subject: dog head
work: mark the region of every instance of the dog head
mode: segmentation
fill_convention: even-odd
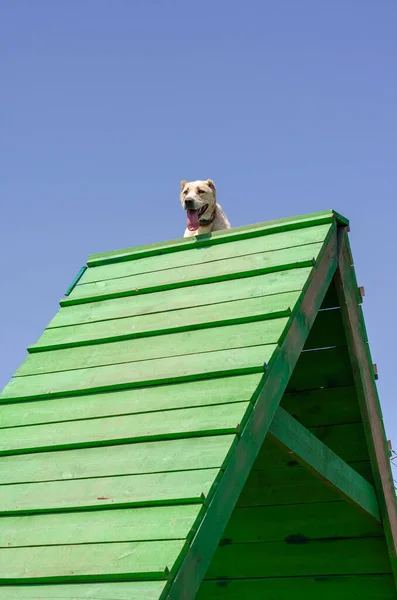
[[[210,224],[213,220],[216,206],[216,190],[214,182],[209,179],[205,180],[199,180],[191,182],[184,180],[181,183],[180,199],[183,207],[187,215],[187,228],[191,231],[195,231],[202,225]]]

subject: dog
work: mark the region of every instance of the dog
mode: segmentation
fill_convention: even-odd
[[[221,206],[216,202],[216,188],[214,183],[211,179],[188,182],[184,179],[181,183],[180,199],[183,208],[186,212],[187,218],[187,227],[183,237],[190,237],[215,231],[231,228],[231,224],[223,211]]]

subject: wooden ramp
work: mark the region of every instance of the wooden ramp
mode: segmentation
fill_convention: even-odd
[[[348,221],[333,211],[319,213],[219,232],[213,235],[168,242],[91,256],[58,311],[0,397],[0,597],[6,600],[89,600],[273,600],[397,600],[396,581],[397,515],[387,446],[347,233]]]

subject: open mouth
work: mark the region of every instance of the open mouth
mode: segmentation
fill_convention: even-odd
[[[187,226],[190,231],[194,231],[198,229],[200,225],[199,218],[205,213],[208,208],[208,204],[204,204],[199,210],[188,209],[186,210],[187,216]]]

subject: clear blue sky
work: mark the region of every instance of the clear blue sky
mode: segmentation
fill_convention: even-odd
[[[182,236],[186,221],[178,200],[180,179],[213,178],[217,184],[219,198],[234,226],[332,208],[351,218],[351,238],[359,282],[367,289],[364,308],[373,356],[380,372],[379,387],[388,433],[397,448],[395,299],[397,294],[396,252],[397,182],[397,3],[393,0],[299,0],[228,2],[224,0],[4,0],[0,6],[0,120],[1,268],[0,325],[1,344],[0,389],[23,360],[27,344],[34,343],[57,310],[58,301],[89,253]]]

